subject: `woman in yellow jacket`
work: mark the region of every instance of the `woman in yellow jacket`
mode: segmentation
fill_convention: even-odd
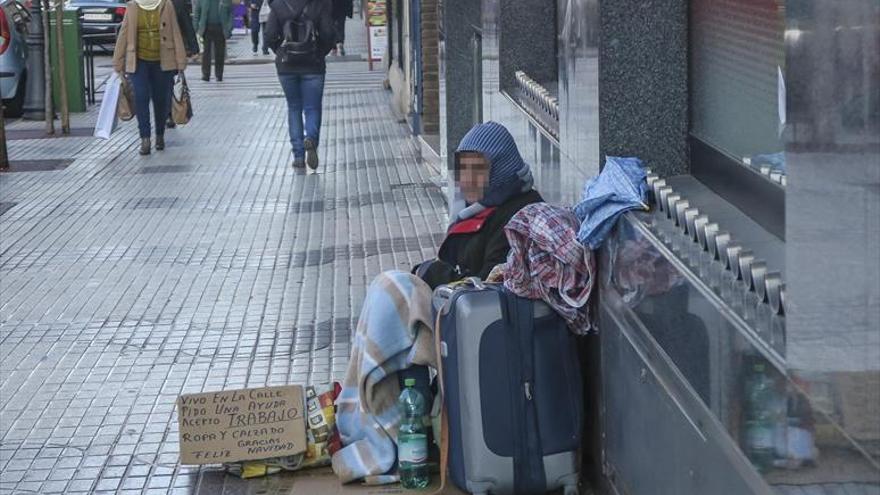
[[[133,0],[128,2],[125,16],[116,42],[113,61],[115,70],[128,76],[134,87],[136,114],[140,137],[140,155],[149,155],[151,150],[151,129],[149,104],[152,100],[155,126],[156,150],[164,150],[165,117],[169,114],[168,102],[174,75],[186,67],[186,51],[172,0]]]

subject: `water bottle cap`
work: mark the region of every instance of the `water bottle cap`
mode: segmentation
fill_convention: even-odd
[[[416,383],[416,380],[413,378],[408,378],[404,380],[405,387],[414,387]]]

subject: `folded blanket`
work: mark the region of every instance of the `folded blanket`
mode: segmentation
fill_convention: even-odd
[[[369,288],[358,323],[349,366],[337,402],[337,425],[344,447],[333,455],[332,464],[334,472],[346,483],[368,476],[385,474],[395,465],[397,433],[401,417],[397,408],[397,400],[400,390],[396,373],[414,364],[436,366],[436,359],[433,345],[431,291],[427,284],[414,275],[399,271],[390,271],[378,275]]]

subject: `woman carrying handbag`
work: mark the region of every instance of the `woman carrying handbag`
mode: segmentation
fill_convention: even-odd
[[[183,71],[186,67],[187,53],[178,23],[175,9],[171,0],[132,0],[128,4],[114,50],[113,65],[116,72],[127,75],[133,86],[135,98],[135,107],[140,139],[139,153],[147,156],[151,151],[150,101],[152,102],[155,127],[155,150],[163,150],[165,146],[164,138],[170,91],[175,73]]]

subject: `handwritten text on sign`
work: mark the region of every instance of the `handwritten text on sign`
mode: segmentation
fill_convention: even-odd
[[[271,458],[298,454],[306,450],[305,423],[303,412],[303,390],[301,386],[278,386],[271,387],[182,395],[177,400],[180,436],[180,455],[182,464],[210,464]]]

